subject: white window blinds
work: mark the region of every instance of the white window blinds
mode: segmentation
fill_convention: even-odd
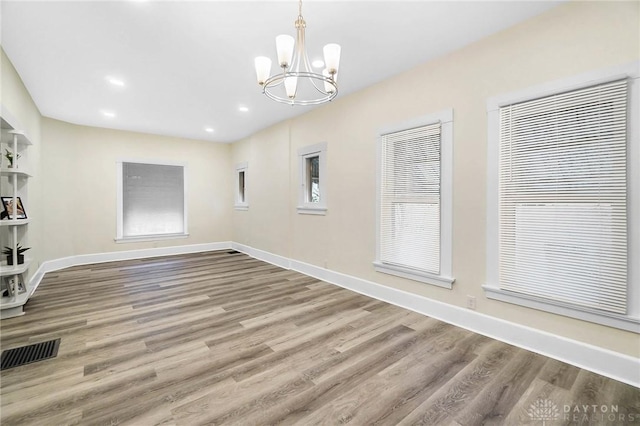
[[[184,219],[184,167],[180,166],[134,163],[122,163],[123,181],[123,237],[132,237],[168,234],[179,234],[185,232]]]
[[[500,108],[499,237],[499,281],[503,289],[595,309],[624,314],[627,306],[626,129],[627,101],[627,80],[622,80],[537,99]]]
[[[382,135],[382,158],[380,228],[380,261],[385,264],[406,267],[434,274],[440,274],[440,170],[441,124],[437,123],[431,125]]]

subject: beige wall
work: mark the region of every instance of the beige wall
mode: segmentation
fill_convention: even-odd
[[[329,104],[288,122],[281,123],[232,145],[232,163],[249,161],[250,211],[234,213],[234,240],[260,249],[376,282],[458,306],[465,306],[467,295],[475,295],[479,312],[635,356],[640,356],[640,338],[636,334],[487,299],[480,287],[485,283],[486,183],[487,127],[486,98],[604,67],[627,63],[639,59],[639,2],[573,2],[561,6],[522,24],[352,95],[341,97]],[[451,291],[375,272],[372,266],[375,254],[375,136],[381,127],[445,109],[454,108],[453,272],[457,281]],[[324,141],[328,142],[328,214],[324,216],[298,215],[295,210],[298,184],[297,148]]]
[[[33,176],[19,194],[23,202],[28,217],[33,221],[25,228],[20,227],[21,245],[32,248],[27,254],[32,260],[32,264],[28,273],[29,277],[35,273],[42,259],[41,245],[43,228],[41,223],[42,213],[42,204],[41,200],[43,178],[40,173],[41,165],[41,115],[39,111],[25,87],[20,77],[7,57],[4,50],[0,48],[0,98],[4,118],[15,128],[26,132],[33,144],[28,149],[19,163],[20,167],[26,168]],[[0,192],[2,196],[10,194],[8,178],[2,178]],[[5,227],[2,231],[2,239],[7,238],[9,229]],[[4,240],[0,242],[2,246],[8,245],[8,241]]]
[[[43,259],[47,260],[76,255],[215,242],[232,240],[231,204],[230,145],[75,125],[43,117],[42,123],[43,155],[44,160],[42,168],[43,186],[43,204],[46,208],[46,215],[41,219],[46,233],[42,245]],[[116,228],[117,184],[116,165],[117,160],[141,160],[185,163],[187,167],[188,237],[184,239],[115,244]]]
[[[248,172],[247,191],[249,206],[249,211],[236,211],[233,219],[234,241],[287,257],[289,253],[290,225],[290,217],[295,206],[290,204],[290,173],[288,159],[289,147],[289,130],[287,125],[280,125],[264,131],[255,139],[251,138],[233,144],[232,149],[234,153],[232,164],[233,169],[237,163],[248,161]]]

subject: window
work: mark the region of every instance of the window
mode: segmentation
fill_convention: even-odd
[[[308,147],[302,148],[298,151],[300,170],[299,176],[300,182],[298,213],[309,214],[318,214],[322,215],[326,214],[327,207],[326,200],[326,155],[327,147],[325,142]]]
[[[378,195],[377,258],[374,264],[377,271],[400,276],[452,289],[451,266],[451,201],[452,157],[452,109],[382,131],[379,141],[378,180]]]
[[[320,203],[320,190],[319,183],[320,185],[319,167],[320,159],[319,155],[313,155],[305,158],[306,177],[305,196],[305,202],[312,203]]]
[[[187,236],[187,229],[185,195],[185,167],[181,165],[154,164],[135,162],[118,162],[119,191],[118,200],[117,241],[181,237]]]
[[[247,210],[249,206],[248,200],[247,189],[248,168],[248,164],[245,162],[236,165],[236,173],[235,184],[236,188],[235,193],[235,206],[234,204],[236,210]]]
[[[493,281],[486,286],[488,296],[504,300],[504,296],[533,300],[537,307],[548,305],[566,307],[570,310],[545,309],[572,316],[570,309],[590,314],[577,317],[594,320],[594,314],[620,319],[630,314],[628,285],[630,281],[629,266],[629,187],[637,185],[629,181],[628,162],[631,157],[627,126],[629,115],[628,105],[629,79],[618,75],[611,80],[518,101],[502,103],[490,115],[490,120],[498,121],[497,135],[490,142],[499,145],[491,150],[497,157],[497,200],[497,211],[490,215],[497,224],[497,233],[492,240],[497,257],[491,277]]]

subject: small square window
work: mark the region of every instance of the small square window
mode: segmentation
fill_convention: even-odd
[[[305,197],[307,202],[312,203],[320,203],[320,179],[319,168],[320,158],[318,155],[314,155],[314,156],[306,158],[306,176],[307,180],[306,185],[306,192]]]
[[[245,173],[247,173],[243,170],[239,172],[238,177],[238,200],[240,203],[244,203],[246,198],[245,197]]]

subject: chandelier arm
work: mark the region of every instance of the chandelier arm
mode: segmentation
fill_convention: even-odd
[[[305,71],[310,72],[308,73],[317,74],[312,71],[312,67],[309,59],[304,45],[305,41],[305,33],[303,28],[302,33],[302,40],[303,52],[302,57]],[[319,88],[316,84],[315,78],[311,78],[310,81],[313,86],[315,90],[325,95],[327,94],[327,92]],[[324,78],[322,79],[327,81]],[[334,85],[335,88],[335,84]]]
[[[311,70],[309,63],[308,57],[306,51],[306,41],[305,32],[306,24],[301,14],[296,22],[297,35],[296,58],[296,66],[295,71],[300,73],[300,65],[302,64],[304,71],[310,72]]]
[[[302,0],[299,1],[299,16],[296,24],[298,40],[297,39],[296,59],[295,61],[296,67],[295,69],[297,73],[300,73],[300,65],[302,65],[303,71],[311,74],[315,74],[309,60],[306,48],[306,24],[301,12]],[[310,82],[315,90],[323,95],[327,95],[328,93],[316,85],[316,77],[309,77]],[[333,87],[337,86],[333,83],[332,82]],[[323,77],[322,80],[327,81]]]

